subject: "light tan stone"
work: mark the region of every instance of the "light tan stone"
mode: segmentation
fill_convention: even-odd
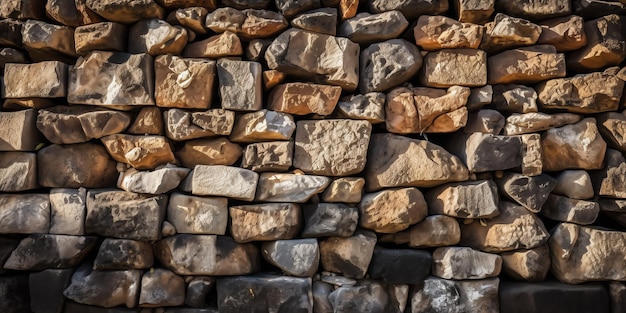
[[[239,143],[247,143],[263,141],[285,140],[289,140],[296,129],[296,125],[291,115],[264,109],[259,111],[245,114],[238,117],[230,137],[231,141]]]
[[[79,236],[84,234],[84,222],[86,214],[86,189],[81,187],[77,189],[72,189],[54,188],[50,190],[49,198],[50,202],[50,216],[51,216],[49,233],[54,234],[75,235]]]
[[[503,272],[517,280],[523,280],[533,282],[544,281],[550,269],[550,261],[548,245],[543,245],[536,248],[526,250],[522,250],[500,253],[503,261]]]
[[[422,83],[426,86],[430,87],[445,88],[457,85],[471,87],[478,87],[487,84],[487,54],[482,50],[462,48],[464,49],[446,49],[430,52],[424,57],[423,74],[420,78]]]
[[[131,192],[145,194],[164,194],[178,187],[179,183],[184,179],[191,170],[187,168],[173,166],[175,165],[167,164],[165,166],[161,166],[152,171],[139,171],[133,168],[131,168],[121,173],[117,183],[118,188]]]
[[[263,108],[262,71],[261,63],[255,62],[231,60],[227,59],[220,59],[217,63],[217,70],[219,81],[219,92],[221,100],[221,108],[239,111],[256,111]]]
[[[456,131],[462,128],[466,125],[468,117],[468,111],[466,107],[461,107],[459,109],[439,115],[435,119],[432,123],[424,132],[427,133],[451,133]]]
[[[326,271],[342,274],[344,277],[355,278],[359,279],[364,277],[370,263],[377,240],[375,234],[369,231],[360,230],[350,237],[330,237],[324,240],[321,240],[319,244],[322,268]]]
[[[209,11],[204,7],[196,6],[194,7],[189,7],[177,9],[173,14],[178,23],[187,29],[192,31],[198,35],[203,35],[207,33],[207,29],[205,25],[206,17]]]
[[[459,243],[461,236],[459,224],[455,218],[442,215],[432,215],[426,217],[424,220],[418,223],[408,230],[408,243],[410,247],[417,248],[425,248],[434,247],[455,245]]]
[[[175,163],[175,158],[169,143],[165,137],[159,136],[137,136],[121,134],[104,136],[101,140],[109,153],[116,161],[128,164],[139,170],[144,170],[153,169],[160,165],[168,163]]]
[[[355,203],[360,202],[362,198],[363,188],[365,184],[365,179],[361,177],[341,177],[333,180],[323,193],[322,200],[325,202],[332,202]]]
[[[183,278],[168,270],[158,268],[144,273],[141,280],[141,284],[139,302],[138,302],[141,307],[149,307],[180,306],[184,304],[186,284]]]
[[[321,115],[328,115],[333,112],[341,94],[341,87],[307,83],[288,83],[275,86],[269,96],[268,101],[267,108],[271,110],[298,115],[316,114]]]
[[[560,78],[549,80],[540,84],[536,87],[540,108],[545,109],[563,109],[573,113],[597,113],[617,110],[619,106],[624,86],[624,81],[614,76],[598,72],[586,74],[581,74],[566,78]]]
[[[304,203],[308,201],[311,197],[324,191],[330,183],[330,178],[322,176],[279,173],[261,173],[259,179],[256,197],[255,201],[260,202],[285,202]]]
[[[245,19],[241,25],[238,35],[245,40],[260,38],[270,38],[275,36],[286,28],[287,28],[289,24],[286,18],[282,15],[280,13],[266,10],[246,9],[241,12],[245,15]]]
[[[4,97],[9,98],[58,98],[67,96],[67,81],[68,65],[64,63],[56,61],[46,61],[42,62],[29,64],[5,64],[3,85],[4,91]]]
[[[76,56],[74,37],[74,28],[52,24],[37,20],[28,20],[23,24],[22,33],[22,43],[25,49],[29,52],[29,56],[35,61],[54,60],[62,60],[71,64],[72,57]]]
[[[426,194],[426,199],[428,202],[428,210],[430,215],[439,214],[443,214],[454,217],[463,218],[490,218],[500,214],[498,207],[499,201],[499,197],[496,184],[490,180],[480,180],[467,182],[446,184],[433,189]]]
[[[424,219],[428,213],[427,205],[421,192],[417,188],[409,187],[411,188],[389,189],[373,193],[369,193],[364,195],[358,206],[360,213],[360,226],[364,228],[372,230],[378,233],[395,233],[406,229],[412,225],[417,223]]]
[[[185,48],[183,55],[184,57],[197,58],[206,58],[215,59],[232,56],[239,56],[243,55],[243,48],[240,40],[234,32],[227,31],[220,34],[212,36],[206,39],[188,44]]]
[[[207,28],[217,33],[222,33],[228,31],[235,33],[241,30],[241,26],[245,20],[246,16],[240,11],[234,8],[228,7],[224,7],[222,8],[218,8],[207,15],[205,24]]]
[[[193,168],[197,165],[233,165],[242,156],[242,149],[240,145],[232,143],[226,138],[220,138],[210,139],[198,139],[185,141],[184,145],[179,149],[175,151],[175,155],[182,165],[188,168]]]
[[[399,10],[407,19],[412,20],[416,19],[422,15],[437,15],[443,13],[448,10],[449,6],[448,1],[442,0],[435,0],[427,2],[424,2],[420,0],[408,0],[410,1],[402,0],[369,0],[365,3],[369,6],[369,11],[372,12],[377,13],[394,10]]]
[[[360,85],[359,89],[362,93],[366,93],[376,91],[384,91],[390,88],[403,84],[416,75],[422,64],[422,57],[418,48],[413,44],[403,39],[392,39],[385,41],[372,44],[361,52],[360,59]]]
[[[274,141],[270,142],[252,143],[246,146],[242,157],[241,167],[252,170],[256,172],[265,172],[269,171],[276,172],[287,171],[292,165],[293,161],[294,141]]]
[[[235,113],[231,111],[220,109],[212,109],[205,111],[197,111],[195,112],[178,109],[170,109],[164,113],[164,117],[166,126],[165,130],[168,138],[179,141],[205,137],[215,137],[221,135],[230,135],[234,125]]]
[[[294,27],[313,32],[334,36],[336,36],[338,16],[338,9],[333,7],[326,7],[302,13],[290,20],[292,27]]]
[[[120,2],[115,0],[86,0],[87,7],[99,15],[110,21],[128,24],[136,22],[142,19],[155,18],[164,18],[164,9],[157,4],[154,0],[137,0]]]
[[[591,175],[596,195],[600,196],[604,196],[612,198],[626,198],[626,180],[624,180],[626,173],[626,159],[621,152],[611,149],[607,149],[604,158],[604,165],[600,171],[591,172]]]
[[[354,42],[364,44],[382,41],[399,37],[409,24],[405,17],[398,11],[394,10],[376,14],[371,14],[366,12],[360,13],[346,20],[338,27],[337,36],[345,37]]]
[[[128,49],[129,53],[146,53],[154,56],[164,54],[173,54],[178,55],[183,51],[188,40],[188,33],[186,29],[179,25],[171,25],[164,20],[154,19],[145,19],[137,22],[130,27],[128,35],[131,40],[129,40]]]
[[[425,15],[420,16],[414,29],[414,36],[417,45],[423,49],[429,51],[442,49],[455,48],[468,48],[477,49],[482,39],[484,30],[482,26],[469,23],[462,23],[450,18],[442,16],[430,16]]]
[[[227,197],[246,201],[250,201],[254,200],[258,182],[259,175],[252,171],[236,167],[220,165],[196,165],[193,170],[182,184],[182,189],[195,195],[208,196]],[[228,185],[223,183],[228,181]]]
[[[493,21],[486,24],[483,38],[480,47],[480,49],[490,52],[495,52],[518,47],[534,45],[539,38],[542,31],[540,26],[529,21],[521,18],[512,17],[501,13],[497,13]]]
[[[138,113],[132,125],[127,129],[127,133],[137,135],[164,135],[164,126],[163,115],[160,109],[156,107],[143,107]]]
[[[607,145],[598,131],[595,118],[585,118],[578,123],[550,129],[542,136],[543,162],[543,167],[545,171],[556,171],[568,169],[583,169],[590,170],[602,168],[604,158]]]
[[[180,193],[173,193],[170,197],[167,209],[167,219],[175,228],[177,233],[202,234],[208,234],[225,235],[228,223],[228,199],[216,197],[203,197],[191,196]]]
[[[517,114],[513,114],[506,118],[503,135],[517,135],[538,132],[579,122],[583,118],[579,115],[570,113],[561,113],[549,114],[538,112],[532,112],[534,113]]]
[[[5,192],[17,192],[35,189],[39,188],[37,173],[37,164],[36,153],[11,151],[9,152],[0,152],[0,191]]]
[[[263,82],[264,88],[265,90],[269,90],[273,88],[284,81],[286,78],[286,74],[276,70],[268,70],[263,72]]]
[[[576,50],[584,47],[587,43],[587,36],[584,27],[584,20],[581,16],[571,15],[572,16],[560,17],[543,21],[539,24],[542,28],[542,32],[536,44],[545,44],[552,45],[560,52]]]
[[[626,22],[621,15],[611,14],[592,20],[585,22],[584,28],[587,38],[587,44],[582,48],[569,54],[567,60],[567,65],[569,69],[580,72],[587,72],[601,69],[608,66],[619,65],[626,57],[626,39],[623,33],[624,26]]]
[[[36,128],[37,111],[33,109],[11,112],[0,112],[0,151],[34,151],[43,138]]]
[[[468,279],[481,279],[499,276],[502,266],[502,258],[496,254],[481,252],[468,247],[441,247],[434,250],[433,255],[433,264],[432,275],[447,279],[463,280]]]
[[[461,22],[468,23],[483,24],[489,21],[490,18],[494,11],[495,0],[453,0],[452,3],[455,9],[457,18]]]
[[[604,113],[597,116],[598,126],[599,130],[603,137],[607,142],[610,147],[621,151],[626,153],[626,117],[623,113],[611,112],[607,112],[609,113]]]
[[[89,52],[96,50],[102,50],[125,51],[127,44],[127,28],[122,24],[111,22],[101,22],[98,23],[77,27],[74,32],[74,40],[76,53],[80,55],[85,55]]]
[[[565,77],[566,75],[565,56],[561,53],[557,53],[555,47],[548,45],[539,45],[535,46],[514,49],[505,51],[488,58],[489,80],[489,84],[509,84],[513,83],[526,84],[531,84],[554,78]]]
[[[296,204],[290,203],[277,203],[273,204],[262,204],[231,206],[229,209],[231,220],[231,232],[233,239],[237,242],[242,243],[254,241],[263,241],[292,239],[298,234],[302,226],[302,215],[300,207]]]
[[[522,143],[521,148],[521,172],[523,175],[534,176],[540,175],[543,171],[543,149],[541,143],[541,135],[536,133],[531,134],[524,134],[520,136],[521,142]]]
[[[338,116],[353,119],[366,120],[373,124],[377,124],[385,122],[385,113],[384,108],[386,97],[384,93],[373,92],[360,95],[352,95],[341,99],[337,104],[336,108]]]
[[[173,55],[160,55],[155,58],[155,95],[156,105],[160,107],[171,107],[201,109],[210,109],[213,95],[213,88],[216,77],[215,61],[210,60],[181,58]]]
[[[118,175],[116,170],[115,163],[107,152],[102,146],[90,142],[77,144],[67,145],[50,145],[38,151],[37,162],[39,184],[43,187],[78,188],[80,187],[91,188],[102,188],[114,186]]]

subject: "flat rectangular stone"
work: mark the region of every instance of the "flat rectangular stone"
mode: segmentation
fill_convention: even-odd
[[[10,63],[5,65],[4,74],[4,89],[6,98],[54,98],[65,97],[67,94],[67,85],[68,65],[64,63],[56,61],[46,61],[37,63],[25,64]]]
[[[259,175],[252,171],[236,167],[220,165],[196,165],[193,171],[187,176],[186,180],[181,184],[184,191],[190,192],[195,195],[206,195],[232,198],[247,201],[253,201],[255,196]]]
[[[262,70],[261,64],[257,62],[229,60],[227,59],[220,59],[217,63],[217,71],[219,79],[219,91],[221,99],[221,104],[223,109],[242,111],[255,111],[263,108]]]
[[[15,234],[48,233],[50,222],[50,204],[48,194],[4,194],[0,196],[0,234]]]
[[[36,153],[26,152],[0,152],[0,191],[5,192],[12,192],[29,190],[38,188],[39,187],[37,175],[37,157]]]
[[[226,198],[206,197],[189,196],[181,193],[173,193],[170,198],[167,209],[167,219],[175,228],[178,233],[203,234],[208,234],[225,235],[228,223],[228,201]]]
[[[127,41],[127,28],[123,24],[112,22],[102,22],[81,26],[76,28],[74,34],[75,49],[78,55],[86,55],[88,52],[96,50],[112,51],[123,51],[126,49]]]
[[[0,112],[0,151],[34,151],[37,144],[41,143],[42,137],[36,127],[37,111],[32,109],[12,112]]]
[[[433,87],[445,88],[457,85],[471,87],[479,87],[487,84],[487,54],[483,50],[463,48],[461,49],[444,49],[437,51],[429,52],[424,58],[421,79],[422,83],[426,86]]]
[[[258,172],[273,171],[279,172],[288,170],[292,165],[293,160],[294,142],[292,141],[275,141],[271,142],[252,143],[247,145],[243,153],[242,167],[248,169]]]
[[[51,211],[50,234],[80,235],[84,235],[84,222],[86,214],[86,194],[87,190],[85,188],[73,189],[53,188],[50,192],[50,203]]]

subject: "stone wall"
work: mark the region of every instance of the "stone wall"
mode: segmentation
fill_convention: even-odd
[[[626,1],[566,0],[364,0],[139,0],[2,0],[0,7],[0,66],[2,70],[0,129],[0,312],[72,313],[349,312],[626,312],[626,121],[623,92],[626,75]]]

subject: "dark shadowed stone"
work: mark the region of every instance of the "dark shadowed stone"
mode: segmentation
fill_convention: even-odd
[[[348,237],[353,235],[357,227],[359,217],[357,208],[343,204],[324,203],[310,204],[303,207],[304,219],[304,227],[301,237],[322,237],[329,236]]]
[[[80,55],[85,55],[90,52],[95,50],[114,51],[125,51],[127,44],[127,27],[121,24],[112,22],[101,22],[82,26],[76,28],[74,34],[76,48],[76,52]]]
[[[49,233],[54,234],[77,235],[84,235],[84,221],[86,213],[86,188],[71,189],[54,188],[50,190],[50,216],[51,216]]]
[[[552,194],[551,193],[541,211],[541,215],[550,219],[563,222],[569,222],[584,225],[589,225],[596,221],[600,210],[600,206],[597,202],[575,199],[573,199],[563,196]]]
[[[394,10],[398,10],[402,12],[407,19],[415,19],[421,15],[437,15],[448,10],[449,7],[448,0],[373,0],[369,0],[364,3],[369,7],[370,12],[376,13]]]
[[[600,313],[609,313],[610,302],[608,293],[604,285],[598,284],[572,285],[550,281],[537,284],[538,283],[515,282],[502,282],[499,293],[500,299],[500,312],[515,313],[524,313],[528,312],[543,313],[597,312]]]
[[[142,272],[141,270],[107,271],[96,271],[92,270],[89,264],[82,264],[73,275],[70,284],[65,290],[63,294],[69,299],[82,304],[93,305],[108,308],[123,305],[133,309],[137,304],[138,296]]]
[[[119,190],[90,190],[87,195],[87,214],[85,222],[85,232],[88,234],[95,234],[103,236],[139,240],[158,240],[161,236],[161,225],[164,219],[168,199],[167,195],[152,196],[137,194]]]
[[[498,170],[503,170],[520,166],[522,162],[521,150],[522,146],[522,142],[519,136],[506,136],[478,133],[474,133],[470,135],[458,136],[449,147],[450,151],[459,156],[465,163],[471,172],[482,172]]]
[[[507,173],[500,179],[495,180],[497,181],[500,192],[519,204],[523,206],[530,211],[534,213],[538,213],[552,191],[556,186],[556,180],[548,175],[543,174],[539,176],[527,176],[515,173]]]
[[[34,272],[29,275],[29,283],[30,297],[32,300],[30,306],[32,312],[37,313],[58,313],[62,311],[65,301],[63,294],[63,292],[69,283],[75,269],[49,269],[39,272]]]
[[[46,194],[4,194],[0,196],[0,233],[7,234],[19,234],[42,233],[48,233],[50,222],[50,209],[49,196]]]
[[[395,233],[407,229],[409,226],[419,222],[425,218],[428,213],[427,204],[421,192],[416,188],[411,187],[409,188],[388,189],[377,192],[365,194],[358,206],[360,214],[360,226],[364,228],[372,230],[378,233]]]
[[[345,238],[343,237],[330,237],[319,242],[322,267],[326,271],[340,273],[347,277],[360,279],[364,277],[366,273],[371,260],[377,239],[375,234],[369,231],[359,230],[353,236]]]
[[[62,235],[39,234],[34,234],[22,240],[18,246],[4,264],[4,269],[23,270],[37,270],[67,268],[76,266],[92,249],[96,245],[97,237],[91,237],[72,236]]]
[[[9,238],[4,238],[0,237],[0,264],[4,264],[5,262],[9,257],[14,249],[19,245],[20,241],[19,239]],[[0,269],[0,274],[4,274],[5,270],[1,268]]]
[[[138,311],[134,309],[130,309],[123,307],[105,308],[94,306],[81,304],[70,301],[66,301],[63,313],[135,313]]]
[[[440,247],[433,251],[432,257],[433,261],[432,271],[432,275],[446,279],[462,280],[491,278],[496,277],[500,274],[502,266],[502,258],[497,254],[487,253],[476,250],[469,247]]]
[[[398,285],[403,284],[417,285],[423,282],[430,272],[432,262],[432,258],[429,252],[421,250],[405,249],[388,249],[380,247],[375,247],[368,271],[369,276],[373,279],[382,280],[388,284]]]
[[[185,305],[196,308],[200,308],[205,306],[208,296],[214,287],[216,282],[215,278],[206,276],[196,276],[188,283],[186,292]]]
[[[142,278],[141,283],[141,290],[139,300],[139,307],[151,307],[178,306],[183,305],[185,298],[185,283],[182,277],[178,276],[170,271],[158,268],[145,273]]]
[[[39,182],[41,186],[46,187],[77,188],[81,187],[90,188],[101,188],[114,186],[118,176],[116,169],[115,162],[103,147],[94,143],[86,142],[86,143],[67,145],[50,145],[38,151],[37,157]]]
[[[333,308],[333,312],[339,313],[360,312],[378,312],[401,313],[399,309],[393,306],[391,296],[383,283],[371,280],[360,280],[357,285],[349,286],[341,286],[329,294],[328,298],[332,304]]]
[[[604,158],[603,165],[603,169],[596,171],[590,172],[596,195],[614,198],[626,198],[626,180],[624,180],[626,172],[626,159],[622,153],[616,150],[611,149],[607,149]]]
[[[319,249],[317,239],[295,239],[293,240],[280,240],[262,243],[262,255],[268,262],[277,267],[287,274],[293,276],[310,277],[314,275],[317,271],[319,263]]]
[[[312,298],[312,282],[310,278],[301,278],[265,274],[261,275],[232,277],[218,279],[217,284],[217,296],[219,313],[237,313],[241,312],[258,313],[270,312],[283,313],[305,313],[312,312],[313,299]]]
[[[499,278],[479,280],[456,281],[443,279],[435,277],[430,277],[425,280],[424,286],[420,289],[415,289],[411,297],[409,313],[414,313],[429,312],[433,313],[456,312],[498,312],[498,296]]]
[[[30,301],[29,296],[29,281],[27,275],[22,275],[18,276],[0,276],[0,311],[4,313],[18,313],[31,312],[29,305]]]
[[[257,272],[260,266],[260,258],[258,250],[256,246],[252,244],[240,244],[235,242],[231,237],[210,235],[194,235],[181,234],[170,237],[168,237],[156,243],[154,247],[155,255],[162,265],[180,275],[209,275],[213,276],[236,275],[244,275]]]
[[[599,18],[608,14],[620,14],[622,15],[626,13],[626,4],[616,1],[592,0],[575,0],[571,2],[573,2],[574,14],[579,15],[587,19]]]
[[[531,282],[540,282],[545,280],[550,268],[550,263],[551,263],[548,245],[547,244],[528,250],[519,250],[501,253],[503,264],[502,271],[516,280],[523,280]]]
[[[611,308],[611,313],[617,313],[626,311],[626,285],[622,282],[609,282],[608,289],[611,302],[610,304]]]
[[[112,270],[135,269],[147,269],[153,265],[153,258],[152,245],[144,241],[137,241],[125,239],[120,239],[106,238],[101,244],[93,266],[93,270]]]
[[[372,44],[361,52],[360,59],[360,85],[359,90],[363,93],[384,91],[402,84],[406,82],[414,76],[422,66],[422,57],[419,50],[414,44],[402,39],[393,39]]]
[[[567,66],[569,70],[573,70],[579,72],[587,72],[601,69],[608,66],[619,65],[626,57],[626,36],[623,34],[626,27],[626,21],[624,17],[616,14],[608,14],[597,19],[585,22],[584,28],[587,38],[587,42],[586,46],[568,54],[567,59]]]
[[[333,312],[333,306],[328,298],[329,294],[333,291],[333,287],[331,284],[321,281],[317,280],[313,282],[312,289],[313,305],[315,313],[329,313]]]
[[[611,148],[619,150],[622,152],[626,152],[626,137],[624,134],[624,129],[626,129],[626,115],[622,113],[614,112],[607,112],[597,116],[597,120],[598,128],[601,134]]]
[[[23,22],[9,18],[0,20],[0,44],[16,48],[21,48],[22,44],[22,34]]]

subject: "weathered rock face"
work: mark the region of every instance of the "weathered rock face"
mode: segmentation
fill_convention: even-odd
[[[502,85],[495,85],[493,88],[493,93],[491,105],[494,108],[505,113],[526,113],[537,112],[537,106],[536,102],[537,98],[537,94],[534,89],[523,85],[509,84]]]
[[[30,57],[35,61],[60,60],[67,62],[71,62],[76,55],[74,43],[73,29],[70,27],[57,25],[35,20],[28,20],[23,24],[22,31],[22,42]]]
[[[64,293],[65,297],[76,302],[89,305],[95,305],[103,307],[114,307],[120,305],[124,305],[133,309],[137,304],[137,298],[139,291],[142,271],[138,270],[102,271],[92,270],[86,263],[73,274],[70,285],[65,289]]]
[[[10,98],[27,98],[31,97],[44,98],[58,98],[67,96],[67,81],[68,65],[58,61],[44,61],[39,63],[27,64],[8,64],[4,66],[6,74],[4,76],[3,87],[5,91],[5,97]],[[30,82],[27,84],[22,83],[26,80]]]
[[[373,124],[378,124],[385,121],[385,117],[384,106],[386,97],[384,93],[373,92],[371,93],[367,93],[363,95],[356,95],[348,98],[344,98],[337,103],[337,113],[339,116],[353,119],[366,120]]]
[[[542,137],[541,145],[544,152],[543,157],[543,167],[545,171],[555,171],[567,169],[600,169],[605,155],[606,147],[606,143],[602,138],[598,131],[595,119],[591,118],[586,118],[575,124],[568,125],[546,131]]]
[[[76,235],[84,235],[84,221],[86,214],[86,188],[72,189],[54,188],[50,190],[49,198],[50,204],[50,226],[49,233],[53,234]]]
[[[215,137],[221,135],[227,135],[231,134],[234,124],[236,114],[232,111],[221,109],[211,109],[206,111],[194,112],[177,109],[170,109],[164,113],[165,131],[168,138],[178,141],[207,137]]]
[[[150,268],[153,264],[153,256],[152,247],[148,242],[123,239],[106,238],[101,244],[93,266],[94,270],[113,270],[136,269],[145,269]]]
[[[49,108],[39,110],[37,118],[37,127],[42,134],[51,142],[57,144],[70,144],[86,142],[92,139],[98,139],[105,136],[123,132],[131,124],[131,116],[127,113],[117,111],[79,106],[56,106]]]
[[[255,200],[259,202],[284,202],[305,203],[313,196],[322,192],[330,184],[330,178],[324,176],[276,173],[262,173],[259,177],[258,186]]]
[[[256,311],[259,307],[266,308],[271,311],[282,312],[308,312],[312,311],[312,305],[313,301],[311,291],[312,282],[310,278],[300,278],[265,274],[245,277],[232,277],[219,279],[217,282],[217,288],[218,292],[217,299],[220,312],[233,313],[235,312]],[[251,298],[251,294],[256,295]]]
[[[0,125],[2,125],[2,129],[0,131],[0,151],[34,151],[41,139],[41,135],[37,130],[35,126],[36,114],[36,110],[29,109],[15,112],[0,112]]]
[[[425,86],[443,88],[458,85],[470,87],[478,87],[487,84],[487,55],[484,51],[476,49],[460,48],[462,49],[446,49],[430,52],[424,57],[421,81]]]
[[[501,253],[503,264],[502,271],[517,280],[523,280],[533,282],[545,280],[550,268],[550,261],[548,245],[543,245],[536,248],[525,250],[520,250]]]
[[[277,267],[287,274],[294,276],[310,277],[316,273],[319,263],[319,247],[316,239],[295,239],[293,240],[278,240],[271,242],[263,242],[262,247],[263,257],[270,263]]]
[[[570,14],[572,10],[570,1],[560,0],[549,0],[540,4],[532,1],[521,1],[513,3],[498,3],[498,8],[511,15],[524,17],[525,18],[537,20],[541,20]]]
[[[213,139],[199,139],[187,141],[184,143],[183,147],[176,151],[175,150],[175,155],[182,165],[188,168],[193,168],[197,165],[232,165],[242,156],[242,149],[240,145],[235,144],[224,138],[217,138]],[[289,166],[292,164],[289,161]],[[247,168],[247,167],[242,165],[242,167]],[[244,161],[246,157],[244,154]]]
[[[418,48],[410,42],[400,39],[392,39],[386,41],[372,44],[362,51],[360,57],[360,86],[359,90],[363,93],[382,91],[403,84],[416,74],[422,65],[422,57]]]
[[[398,37],[404,30],[408,27],[409,23],[401,12],[393,10],[376,14],[360,13],[353,17],[343,22],[338,28],[337,32],[339,36],[345,37],[356,43],[369,43],[381,41]]]
[[[256,172],[276,171],[276,172],[289,170],[293,163],[294,141],[274,141],[273,142],[255,143],[247,145],[244,152],[241,167],[252,170]],[[232,162],[233,163],[240,157],[237,155]],[[222,148],[220,151],[226,150]]]
[[[289,83],[278,85],[273,88],[268,100],[268,109],[281,112],[298,115],[316,114],[321,115],[328,115],[333,112],[341,94],[341,88],[337,86],[332,86],[316,84],[300,83]]]
[[[206,39],[188,44],[185,49],[183,55],[184,57],[195,58],[209,58],[216,59],[224,57],[230,57],[241,56],[243,53],[243,48],[240,40],[234,32],[227,31],[220,34],[210,37]]]
[[[158,5],[156,1],[152,0],[135,0],[127,2],[111,1],[85,0],[85,2],[88,8],[108,20],[126,24],[130,24],[142,19],[151,18],[163,18],[164,14],[163,8]]]
[[[546,202],[551,193],[556,186],[556,181],[551,177],[547,175],[530,176],[514,173],[507,173],[502,178],[497,180],[498,186],[501,193],[524,207],[534,213],[538,213]]]
[[[477,251],[471,248],[463,247],[444,247],[436,249],[433,253],[433,275],[446,279],[453,279],[457,280],[470,279],[481,279],[495,277],[499,274],[502,267],[502,259],[499,255]]]
[[[163,135],[164,124],[163,117],[161,110],[157,107],[143,107],[137,114],[136,118],[132,124],[127,130],[128,134],[139,135]]]
[[[193,193],[194,195],[228,197],[248,201],[252,201],[255,197],[259,174],[252,171],[235,167],[219,165],[197,165],[188,175],[183,185],[183,190]],[[227,185],[222,183],[226,181],[231,182]]]
[[[623,33],[625,22],[621,16],[615,14],[611,14],[596,19],[585,22],[584,28],[587,38],[587,44],[576,52],[572,52],[568,57],[568,67],[576,71],[583,72],[587,72],[600,69],[605,67],[620,64],[626,57],[626,42]]]
[[[360,201],[362,197],[362,193],[365,182],[364,178],[358,177],[344,177],[333,180],[324,192],[323,197],[323,201],[330,202],[334,202],[355,203]]]
[[[504,127],[504,134],[509,136],[537,132],[549,129],[579,122],[582,119],[580,115],[569,113],[562,113],[548,114],[537,112],[531,112],[533,113],[517,114],[513,114],[507,117]]]
[[[553,191],[556,194],[561,194],[574,199],[588,199],[594,197],[594,192],[591,178],[587,172],[583,170],[567,170],[562,172],[556,179],[556,185]]]
[[[394,233],[406,229],[411,225],[416,223],[424,219],[428,212],[427,205],[421,192],[416,188],[403,188],[401,189],[389,189],[374,193],[365,194],[358,206],[360,211],[360,226],[364,228],[372,230],[378,233]]]
[[[275,204],[268,204],[231,206],[229,209],[231,220],[230,226],[233,239],[237,242],[243,243],[253,241],[262,241],[286,239],[290,239],[294,238],[301,228],[302,220],[300,207],[296,204],[288,203],[277,203]]]
[[[101,140],[109,153],[116,161],[126,163],[139,170],[153,169],[160,165],[175,162],[175,158],[169,143],[165,137],[159,136],[135,136],[123,134],[104,136]]]
[[[262,71],[261,64],[257,62],[239,61],[224,59],[220,59],[217,63],[217,72],[219,80],[219,92],[221,100],[221,105],[223,109],[227,109],[241,111],[254,111],[259,110],[263,107],[262,90],[262,80],[261,75]]]
[[[587,43],[587,35],[584,26],[584,20],[582,17],[574,15],[564,17],[560,17],[547,20],[541,22],[542,31],[537,43],[553,45],[559,52],[575,50],[584,47]]]
[[[448,9],[448,2],[437,0],[430,2],[426,2],[419,0],[398,0],[392,1],[372,0],[367,2],[368,5],[371,12],[383,12],[393,10],[398,10],[409,19],[414,19],[421,15],[435,15],[444,12]]]
[[[139,171],[133,168],[127,170],[122,172],[118,180],[118,187],[122,189],[130,192],[146,194],[161,194],[166,193],[178,187],[179,183],[184,179],[191,170],[187,168],[177,167],[169,164],[158,168],[153,171]]]
[[[450,216],[462,218],[490,218],[499,215],[498,207],[499,197],[496,185],[492,180],[481,181],[447,184],[433,189],[427,193],[426,198],[428,202],[428,210],[430,214],[444,214]]]
[[[172,107],[196,109],[207,109],[211,106],[213,94],[213,88],[215,77],[215,61],[200,59],[181,58],[173,55],[161,55],[156,57],[154,61],[155,83],[155,101],[157,106],[162,107]]]
[[[478,48],[482,39],[484,30],[481,26],[469,23],[462,23],[450,18],[439,16],[430,16],[424,15],[419,17],[417,24],[414,29],[414,35],[416,44],[425,50],[437,50],[447,48],[470,48],[474,49]]]
[[[101,146],[89,142],[71,145],[51,145],[38,151],[37,155],[39,184],[44,187],[51,187],[74,188],[84,187],[89,188],[99,188],[113,186],[117,178],[118,174],[115,167],[115,163],[105,149]]]
[[[4,264],[4,269],[19,270],[42,270],[50,268],[68,268],[76,266],[91,250],[96,245],[96,237],[88,237],[45,234],[33,234],[28,237],[21,240],[19,244],[11,254]],[[38,253],[33,253],[33,251],[42,251]]]
[[[429,277],[424,282],[423,289],[416,289],[411,296],[410,301],[410,312],[414,313],[421,312],[470,312],[484,310],[490,312],[499,312],[498,290],[500,282],[498,278],[479,280],[472,280],[460,281],[448,280],[435,277]]]
[[[89,52],[96,50],[111,51],[124,51],[127,44],[127,28],[122,24],[111,22],[102,22],[81,26],[76,28],[74,34],[76,53],[80,55],[85,55]]]
[[[601,208],[597,202],[574,199],[571,199],[563,196],[555,195],[551,195],[542,209],[541,214],[550,219],[558,221],[574,223],[582,225],[588,225],[593,223],[596,219]]]
[[[267,110],[263,109],[252,113],[249,113],[239,116],[233,128],[230,138],[231,141],[241,143],[247,143],[263,141],[285,140],[289,140],[296,129],[296,125],[291,115],[284,113]]]
[[[522,143],[521,138],[516,136],[504,136],[480,133],[477,132],[469,135],[455,137],[456,141],[450,144],[451,151],[460,156],[471,172],[483,172],[508,169],[520,166],[522,161],[521,151]]]
[[[139,306],[144,307],[153,307],[176,306],[183,305],[185,298],[185,283],[182,277],[178,276],[170,271],[162,269],[157,269],[154,271],[147,272],[142,276],[139,300]]]
[[[304,225],[302,232],[302,237],[324,237],[328,236],[345,237],[349,237],[353,235],[357,227],[359,217],[357,208],[341,204],[323,203],[305,205],[302,210],[304,217],[303,221]]]
[[[173,193],[170,197],[167,209],[167,221],[171,223],[175,228],[177,233],[204,234],[208,234],[225,235],[228,222],[228,200],[225,198],[188,196],[181,193]]]
[[[134,40],[129,41],[128,47],[128,51],[135,54],[140,53],[146,53],[154,56],[162,54],[180,54],[188,40],[188,33],[186,29],[179,25],[173,26],[165,21],[157,19],[145,19],[137,22],[130,27],[128,36]]]
[[[488,84],[501,84],[520,83],[531,84],[554,78],[566,77],[566,70],[565,57],[562,53],[558,53],[554,47],[549,45],[538,45],[536,46],[518,48],[505,51],[493,56],[489,57],[488,61],[489,77]]]
[[[37,172],[37,156],[35,153],[25,152],[4,152],[0,154],[0,191],[7,192],[17,192],[35,189],[39,187]]]
[[[618,109],[624,86],[624,81],[612,75],[607,75],[603,73],[596,72],[588,74],[582,74],[567,78],[562,78],[549,80],[537,86],[538,100],[541,107],[547,109],[562,109],[574,113],[600,113]]]
[[[369,266],[377,239],[374,233],[367,231],[357,231],[352,237],[330,237],[319,242],[320,247],[321,263],[324,270],[331,272],[340,273],[344,276],[358,279],[363,278]]]

